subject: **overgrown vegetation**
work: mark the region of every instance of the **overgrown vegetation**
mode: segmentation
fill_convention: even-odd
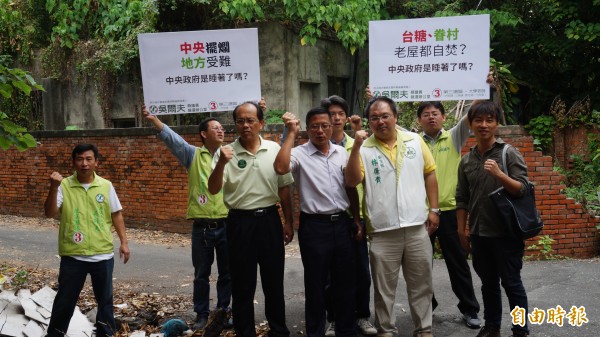
[[[18,289],[26,283],[28,278],[28,272],[24,269],[12,267],[5,264],[1,264],[0,267],[0,289]]]
[[[530,120],[530,121],[525,127],[531,136],[534,137],[534,145],[536,150],[548,153],[549,150],[553,142],[553,138],[555,127],[555,119],[551,116],[545,115],[541,115]]]
[[[84,85],[91,80],[98,92],[98,101],[102,109],[105,125],[108,126],[110,118],[109,113],[112,108],[112,99],[117,82],[124,73],[139,73],[136,67],[138,54],[137,41],[137,34],[155,31],[157,8],[153,1],[141,0],[46,0],[46,8],[54,24],[52,28],[51,43],[45,50],[43,58],[46,76],[55,76],[61,79],[72,79],[70,66],[75,66],[78,80]]]
[[[567,178],[567,187],[565,193],[570,197],[578,201],[593,215],[600,215],[600,135],[596,134],[588,134],[588,155],[584,156],[580,155],[574,155],[571,157],[573,161],[573,165],[572,169],[563,171]]]
[[[535,243],[525,248],[530,251],[537,251],[537,253],[530,255],[526,257],[527,259],[548,260],[565,259],[565,257],[560,255],[554,254],[553,244],[556,242],[548,234],[543,236],[538,236],[538,241]]]
[[[597,129],[600,124],[600,111],[592,109],[589,96],[577,101],[567,110],[565,102],[557,96],[551,105],[549,115],[542,115],[532,119],[526,127],[528,131],[534,138],[534,144],[538,150],[548,153],[551,147],[555,130],[564,130],[568,128],[574,128],[584,127],[590,130]],[[587,211],[593,215],[600,215],[600,136],[591,132],[588,135],[588,146],[586,155],[571,155],[572,167],[568,169],[559,169],[560,172],[566,175],[566,195],[582,204]]]
[[[20,151],[36,146],[35,139],[27,132],[27,128],[21,126],[13,121],[15,117],[19,117],[23,111],[19,110],[22,106],[23,97],[28,97],[33,89],[43,90],[28,72],[17,68],[10,68],[6,66],[7,58],[0,58],[0,148],[5,150],[14,145]],[[12,114],[13,118],[9,118],[8,112]],[[7,112],[3,112],[4,108],[8,108]],[[25,100],[26,104],[30,101]]]

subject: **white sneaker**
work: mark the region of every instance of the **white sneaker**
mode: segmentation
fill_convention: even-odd
[[[335,322],[330,322],[325,332],[325,336],[328,337],[335,337]]]
[[[377,333],[377,329],[372,325],[368,319],[364,318],[361,318],[357,320],[357,325],[363,335],[376,335]]]

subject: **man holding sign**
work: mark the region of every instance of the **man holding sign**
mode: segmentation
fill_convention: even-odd
[[[192,260],[194,268],[194,279],[193,296],[194,310],[197,315],[193,329],[203,329],[207,324],[209,313],[209,295],[210,289],[209,278],[216,251],[218,273],[217,288],[217,309],[228,311],[231,297],[231,282],[227,244],[225,233],[227,210],[223,202],[223,196],[221,192],[214,195],[208,192],[208,178],[219,158],[220,148],[224,138],[225,130],[217,120],[213,118],[204,119],[199,126],[199,134],[203,143],[203,147],[196,147],[187,143],[184,139],[153,115],[144,107],[143,112],[144,117],[159,131],[157,136],[162,140],[170,151],[186,169],[188,173],[188,204],[186,217],[193,220],[192,237]]]

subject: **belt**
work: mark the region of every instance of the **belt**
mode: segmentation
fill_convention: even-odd
[[[302,212],[300,214],[303,218],[310,219],[325,221],[334,222],[339,220],[344,216],[348,214],[344,211],[343,211],[333,214],[310,214]]]
[[[193,224],[195,225],[193,226],[199,226],[208,229],[213,230],[225,227],[225,220],[223,219],[195,219]]]
[[[264,216],[274,211],[277,211],[278,207],[277,205],[273,205],[268,207],[249,210],[235,209],[231,209],[229,210],[229,214],[237,216],[250,216],[259,217]]]

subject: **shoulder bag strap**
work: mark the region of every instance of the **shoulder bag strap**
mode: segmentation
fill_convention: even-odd
[[[505,144],[502,151],[502,168],[505,174],[508,175],[509,175],[508,172],[506,162],[507,151],[509,146],[508,144]]]

